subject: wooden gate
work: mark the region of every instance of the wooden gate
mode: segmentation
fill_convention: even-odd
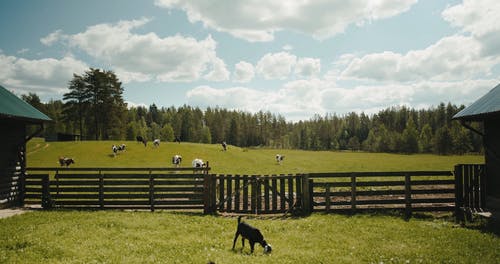
[[[309,184],[307,175],[302,174],[298,175],[266,175],[262,176],[252,175],[220,175],[214,176],[216,181],[216,186],[214,195],[215,207],[218,212],[239,213],[265,214],[282,213],[291,213],[296,214],[307,213],[309,206],[309,191],[304,192],[304,189],[309,190]]]
[[[463,221],[465,216],[469,221],[473,219],[471,214],[483,212],[486,207],[486,181],[485,164],[460,164],[455,166],[455,213],[458,221]]]

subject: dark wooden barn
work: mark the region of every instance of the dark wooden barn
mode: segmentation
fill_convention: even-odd
[[[34,136],[42,131],[44,122],[51,122],[50,118],[13,94],[0,85],[0,182],[0,208],[4,207],[17,206],[22,205],[23,201],[24,185],[24,178],[26,167],[26,143]],[[27,134],[27,125],[37,126],[36,132],[32,134]]]
[[[461,111],[452,118],[461,122],[461,124],[479,134],[483,137],[483,141],[485,152],[485,172],[486,180],[484,186],[487,198],[486,207],[500,207],[499,200],[500,202],[500,84],[499,84],[485,95],[466,108]],[[484,131],[478,131],[470,126],[470,122],[479,122],[483,123]]]

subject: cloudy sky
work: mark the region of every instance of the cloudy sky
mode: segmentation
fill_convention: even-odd
[[[181,106],[185,104],[202,107],[215,106],[252,112],[262,110],[281,114],[289,120],[309,119],[315,114],[358,112],[372,113],[391,106],[404,105],[417,108],[426,108],[444,102],[468,105],[500,82],[500,0],[469,0],[459,1],[437,0],[372,0],[296,0],[292,1],[274,0],[204,0],[89,0],[81,1],[51,0],[39,1],[5,0],[0,2],[0,84],[19,95],[34,91],[45,101],[62,98],[73,73],[81,74],[90,67],[114,71],[123,83],[125,100],[131,105]]]

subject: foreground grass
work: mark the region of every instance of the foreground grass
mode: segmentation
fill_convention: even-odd
[[[29,167],[59,167],[57,161],[59,156],[73,157],[77,162],[71,167],[171,167],[171,157],[176,154],[183,155],[183,166],[190,166],[193,158],[200,158],[209,162],[213,173],[236,174],[289,174],[313,172],[388,171],[429,170],[453,170],[453,166],[460,163],[484,163],[484,157],[479,155],[449,156],[427,155],[422,154],[414,155],[407,155],[378,153],[315,151],[263,149],[248,149],[229,146],[228,151],[224,152],[219,144],[167,143],[161,143],[160,148],[154,148],[151,143],[146,147],[139,143],[130,141],[125,143],[127,147],[127,151],[116,156],[111,155],[111,145],[123,143],[118,141],[51,142],[45,142],[39,139],[29,141],[27,162]],[[278,153],[285,155],[285,162],[278,166],[273,157]]]
[[[488,263],[500,263],[500,238],[494,235],[457,227],[443,220],[431,220],[413,219],[406,221],[398,217],[361,215],[349,216],[315,214],[307,218],[291,219],[247,219],[246,221],[260,228],[273,248],[272,254],[264,255],[261,247],[256,247],[254,254],[249,254],[249,245],[240,253],[241,243],[238,239],[236,252],[231,250],[237,218],[161,212],[77,212],[53,211],[49,212],[32,212],[0,220],[0,263],[206,263],[211,260],[217,263]]]

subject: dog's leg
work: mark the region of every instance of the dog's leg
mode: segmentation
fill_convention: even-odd
[[[245,241],[244,243],[245,239],[242,235],[242,251],[244,248]]]
[[[235,245],[235,244],[239,235],[239,232],[237,231],[234,238],[233,242],[233,246],[232,248],[234,251]]]
[[[253,253],[254,249],[255,242],[251,241],[250,240],[251,253]]]

